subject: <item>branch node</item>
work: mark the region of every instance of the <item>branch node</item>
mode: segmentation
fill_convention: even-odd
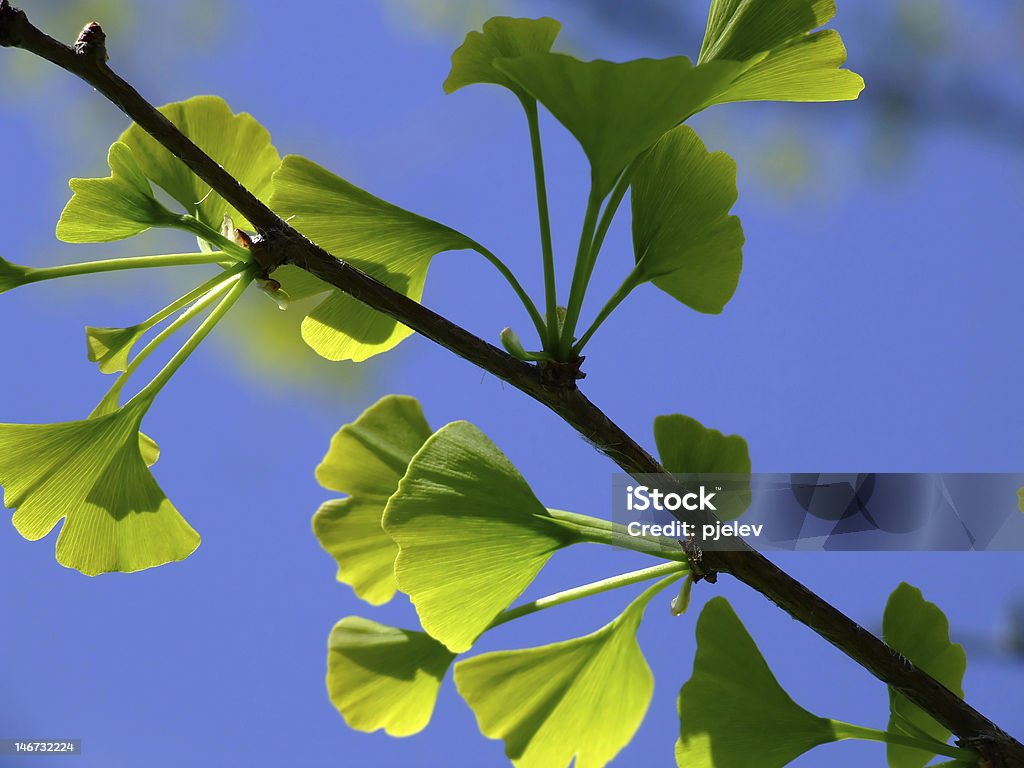
[[[100,25],[96,22],[89,22],[81,31],[73,47],[75,54],[90,58],[99,63],[104,63],[109,59],[106,47],[106,36]]]

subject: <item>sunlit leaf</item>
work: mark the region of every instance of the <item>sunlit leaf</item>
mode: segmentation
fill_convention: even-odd
[[[701,66],[718,61],[728,60],[745,63],[742,72],[713,99],[715,103],[750,100],[813,101],[855,100],[864,86],[863,78],[851,71],[839,69],[846,59],[846,52],[839,34],[833,30],[813,32],[834,17],[836,10],[834,0],[712,0],[704,41],[698,62]]]
[[[691,308],[704,313],[720,313],[735,291],[741,271],[744,236],[739,219],[728,214],[737,199],[735,163],[724,153],[707,151],[697,134],[687,126],[679,126],[662,137],[639,163],[633,178],[632,195],[634,249],[640,279],[651,282]]]
[[[680,768],[780,768],[815,746],[836,740],[831,721],[811,714],[794,702],[778,683],[754,642],[726,599],[717,596],[706,604],[697,623],[697,647],[692,676],[683,686],[679,696],[680,736],[676,746],[676,759]]]
[[[145,330],[135,326],[125,328],[108,328],[86,327],[88,357],[91,362],[97,362],[102,373],[111,373],[126,371],[132,347],[143,334]]]
[[[413,456],[432,434],[415,398],[391,395],[382,399],[368,409],[354,422],[343,427],[332,439],[329,451],[317,469],[317,480],[326,488],[350,495],[347,499],[329,501],[322,506],[313,518],[313,529],[320,543],[338,562],[338,580],[351,585],[361,598],[376,606],[389,601],[395,593],[394,562],[399,549],[382,527],[382,518],[388,499],[397,488]]]
[[[502,86],[512,91],[521,99],[529,98],[528,94],[513,80],[494,65],[495,60],[501,58],[513,58],[549,51],[561,28],[561,23],[551,18],[530,19],[503,17],[494,17],[485,22],[481,32],[472,31],[468,33],[464,42],[452,55],[452,68],[444,84],[445,93],[451,93],[467,85],[479,83],[489,83]]]
[[[580,142],[591,164],[593,190],[601,198],[608,194],[619,176],[638,155],[653,144],[668,130],[694,113],[732,80],[741,67],[736,62],[718,62],[696,69],[685,56],[658,60],[642,59],[620,63],[599,60],[584,62],[564,54],[547,53],[497,61],[495,65],[547,108]]]
[[[447,227],[404,210],[373,196],[303,157],[287,156],[274,178],[273,208],[305,235],[340,259],[347,261],[412,299],[420,300],[431,259],[439,252],[480,248],[472,240]],[[332,289],[331,295],[307,316],[302,327],[303,337],[316,352],[327,359],[361,361],[392,348],[412,333],[410,329],[348,295]]]
[[[370,732],[383,728],[389,735],[398,737],[412,735],[422,730],[430,720],[442,680],[455,655],[426,633],[395,628],[358,617],[346,617],[336,624],[329,637],[327,685],[331,700],[349,726],[357,730]]]
[[[520,595],[555,551],[579,540],[578,535],[553,519],[512,464],[480,430],[466,422],[451,423],[434,434],[416,454],[384,513],[384,528],[400,548],[394,571],[399,588],[412,598],[424,629],[456,653],[467,650],[498,614]]]
[[[963,696],[962,681],[966,668],[966,656],[961,645],[952,643],[949,637],[949,624],[943,612],[934,604],[925,600],[920,590],[902,582],[893,592],[886,605],[883,621],[883,635],[886,643],[958,696]],[[890,689],[890,717],[888,730],[913,735],[926,734],[940,743],[946,743],[951,732],[902,695]],[[890,744],[887,748],[888,763],[893,768],[922,768],[936,755],[921,750]]]
[[[476,715],[481,732],[489,738],[504,739],[506,754],[518,768],[564,768],[575,758],[575,768],[600,768],[610,762],[633,736],[645,716],[653,691],[654,679],[637,642],[636,633],[646,607],[655,594],[676,577],[671,577],[649,588],[616,619],[591,635],[535,648],[483,654],[456,664],[454,675],[458,689]]]
[[[161,113],[253,194],[264,201],[270,196],[273,173],[280,164],[280,158],[267,131],[257,120],[247,113],[234,114],[224,99],[213,96],[197,96],[184,101],[168,104],[160,108]],[[122,135],[119,140],[130,146],[144,175],[163,189],[193,216],[219,232],[226,213],[238,228],[251,229],[244,217],[159,143],[134,123]]]
[[[147,468],[140,450],[140,425],[146,404],[136,403],[102,416],[78,422],[38,425],[0,424],[0,484],[5,488],[5,506],[15,510],[13,524],[26,539],[37,540],[47,535],[61,519],[65,520],[57,540],[57,561],[89,575],[112,571],[131,572],[186,558],[199,546],[199,537],[168,501]]]
[[[751,468],[747,442],[738,435],[725,435],[717,430],[705,427],[700,422],[685,415],[676,414],[659,416],[654,420],[654,435],[661,463],[669,473],[692,475],[724,475],[749,476]],[[735,519],[748,508],[751,498],[749,480],[741,477],[730,478],[716,498],[716,517],[723,520]]]
[[[25,284],[32,281],[28,276],[31,271],[31,268],[11,263],[0,257],[0,294]]]
[[[68,182],[74,194],[63,210],[56,229],[57,238],[67,242],[108,242],[132,237],[154,226],[165,226],[177,217],[156,200],[149,182],[141,169],[131,148],[124,143],[116,142],[109,148],[108,161],[112,176],[105,178],[76,178]]]

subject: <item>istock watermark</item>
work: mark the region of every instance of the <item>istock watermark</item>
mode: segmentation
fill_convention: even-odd
[[[680,541],[692,539],[705,549],[737,549],[751,543],[762,549],[817,551],[936,551],[1007,550],[1024,551],[1024,474],[948,473],[761,473],[749,475],[703,474],[675,475],[671,477],[614,475],[612,487],[612,516],[617,537],[644,538],[663,546],[677,548]]]

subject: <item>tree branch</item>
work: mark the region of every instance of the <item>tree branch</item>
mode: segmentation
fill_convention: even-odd
[[[292,263],[369,306],[392,317],[468,361],[516,387],[553,411],[630,475],[666,474],[663,466],[568,381],[557,387],[537,367],[520,361],[320,248],[287,224],[181,132],[133,88],[108,67],[104,35],[97,24],[88,24],[74,47],[65,46],[34,27],[23,12],[0,0],[0,46],[20,48],[50,61],[93,86],[186,165],[250,221],[259,234],[253,250],[266,272],[284,263]],[[924,672],[748,546],[740,551],[704,552],[702,563],[709,573],[726,572],[755,589],[931,715],[958,736],[961,745],[977,750],[993,767],[1024,768],[1024,746]]]

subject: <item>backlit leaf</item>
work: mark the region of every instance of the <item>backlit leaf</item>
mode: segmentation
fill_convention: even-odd
[[[833,30],[813,32],[834,17],[836,10],[834,0],[712,0],[704,41],[698,62],[702,66],[713,62],[727,60],[745,63],[742,72],[713,99],[715,103],[751,100],[811,101],[832,101],[856,99],[864,86],[863,78],[851,71],[839,69],[846,59],[846,52],[839,34]]]
[[[415,734],[428,724],[434,708],[440,685],[455,655],[426,633],[399,629],[358,617],[346,617],[336,624],[329,637],[327,685],[331,700],[350,727],[360,731],[370,732],[383,728],[389,735],[399,737]]]
[[[91,362],[98,363],[101,372],[106,373],[121,372],[127,369],[131,349],[145,331],[137,326],[125,328],[106,328],[86,327],[88,357]]]
[[[11,263],[0,257],[0,294],[25,284],[32,281],[28,276],[31,271],[31,268]]]
[[[479,83],[489,83],[502,86],[512,91],[521,99],[529,98],[528,94],[513,80],[494,65],[495,60],[501,58],[514,58],[549,51],[561,28],[561,23],[551,18],[530,19],[503,17],[494,17],[485,22],[481,32],[470,31],[464,42],[452,55],[452,68],[444,84],[445,93],[451,93],[467,85]]]
[[[454,675],[458,689],[476,715],[481,732],[489,738],[504,739],[506,754],[518,768],[563,768],[575,759],[575,768],[600,768],[609,763],[632,738],[645,715],[653,692],[654,678],[637,642],[636,636],[645,608],[655,594],[677,577],[670,577],[649,588],[617,618],[592,634],[571,640],[533,648],[484,654],[456,664]]]
[[[950,642],[948,621],[940,608],[924,599],[921,590],[902,582],[891,595],[886,605],[883,621],[883,635],[886,643],[958,696],[963,696],[962,681],[966,668],[966,656],[961,645]],[[950,731],[902,695],[889,688],[890,704],[889,731],[911,735],[926,734],[942,744],[949,739]],[[888,763],[893,768],[921,768],[935,756],[925,751],[889,744],[887,748]]]
[[[105,415],[78,422],[38,425],[0,424],[0,484],[5,488],[5,505],[15,511],[12,522],[25,539],[37,540],[47,535],[61,519],[65,520],[56,543],[57,560],[90,576],[109,571],[132,572],[186,558],[199,546],[199,537],[169,502],[150,473],[140,451],[140,425],[147,403],[137,402]]]
[[[382,399],[368,409],[354,422],[343,427],[332,439],[329,451],[317,469],[317,480],[327,489],[349,494],[349,498],[325,502],[313,518],[313,529],[320,543],[338,562],[338,581],[350,584],[361,598],[376,606],[389,601],[395,593],[394,562],[399,549],[382,527],[382,518],[388,499],[397,488],[413,456],[432,433],[415,398],[391,395]]]
[[[728,214],[737,199],[735,163],[723,152],[709,153],[695,132],[687,126],[679,126],[667,133],[641,160],[633,178],[632,196],[634,249],[640,279],[651,282],[691,308],[704,313],[720,313],[735,291],[741,271],[744,236],[739,219]]]
[[[754,642],[726,599],[717,596],[706,604],[697,623],[697,647],[692,676],[683,686],[679,696],[680,736],[676,746],[677,764],[682,768],[781,768],[815,746],[836,740],[831,721],[814,715],[797,705],[778,683]]]
[[[127,144],[116,142],[109,148],[108,161],[112,176],[105,178],[76,178],[68,182],[74,194],[62,212],[56,231],[57,237],[65,242],[108,242],[132,237],[154,226],[165,226],[177,218],[155,199],[149,182],[140,167],[132,150]]]
[[[480,430],[466,422],[451,423],[434,434],[416,454],[385,510],[384,527],[400,548],[394,571],[399,588],[411,597],[425,630],[455,652],[466,651],[499,613],[521,594],[555,551],[579,540],[578,535],[553,519],[512,464]]]
[[[431,259],[439,252],[480,248],[475,242],[454,230],[385,202],[302,157],[292,155],[285,158],[274,178],[273,208],[305,235],[340,259],[347,261],[414,300],[420,301]],[[408,327],[333,288],[328,298],[310,313],[302,325],[303,338],[319,354],[327,359],[361,361],[392,348],[413,332]]]

